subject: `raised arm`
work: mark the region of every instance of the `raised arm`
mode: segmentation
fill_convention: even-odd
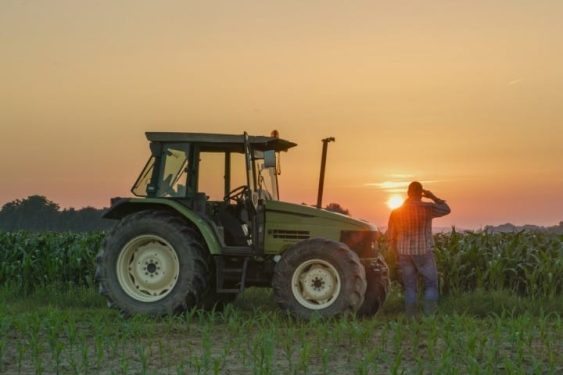
[[[427,190],[423,190],[423,197],[429,198],[430,199],[434,201],[434,203],[432,207],[432,217],[439,217],[444,216],[450,213],[452,211],[451,210],[447,203],[443,200],[435,196],[432,192]]]

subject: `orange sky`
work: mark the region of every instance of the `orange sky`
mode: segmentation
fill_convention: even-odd
[[[337,142],[330,145],[324,202],[338,202],[356,215],[385,227],[389,211],[385,204],[390,194],[381,183],[419,180],[452,205],[452,214],[437,221],[435,225],[477,228],[487,224],[516,223],[556,224],[563,219],[563,4],[559,1],[327,1],[153,1],[21,1],[3,0],[0,4],[0,204],[38,192],[65,206],[107,206],[110,197],[126,195],[148,156],[145,130],[267,134],[273,129],[300,145],[282,157],[281,194],[286,201],[315,203],[322,138],[333,135]]]

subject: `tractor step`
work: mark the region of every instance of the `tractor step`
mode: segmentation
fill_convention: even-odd
[[[216,293],[237,293],[235,294],[241,293],[241,290],[237,288],[238,289],[219,289],[219,287],[216,291],[218,292]]]
[[[253,249],[252,247],[240,246],[227,246],[222,248],[222,254],[225,256],[247,256],[255,254]]]
[[[238,265],[234,268],[230,268],[226,266],[224,258],[221,256],[214,256],[216,275],[216,293],[242,293],[245,289],[247,270],[250,256],[246,255],[247,256],[238,256],[242,258],[242,268]],[[229,274],[228,281],[238,281],[240,288],[225,288],[225,276]],[[233,253],[228,255],[233,256]]]
[[[241,274],[243,272],[243,268],[231,268],[233,269],[226,268],[228,269],[224,269],[223,272],[225,274],[236,274],[234,275]]]

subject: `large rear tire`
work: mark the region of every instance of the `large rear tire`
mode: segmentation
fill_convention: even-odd
[[[118,308],[125,316],[140,314],[159,316],[179,313],[189,308],[195,307],[209,284],[208,259],[207,251],[198,233],[181,218],[170,213],[156,210],[145,210],[128,216],[122,219],[105,238],[102,248],[96,259],[97,264],[96,277],[100,291],[106,298],[110,306]]]
[[[383,258],[380,255],[378,258],[362,260],[362,262],[365,268],[367,285],[364,302],[356,314],[361,317],[370,317],[376,314],[383,304],[390,288],[389,269]]]
[[[345,244],[334,241],[322,239],[303,240],[286,251],[276,265],[272,282],[274,298],[281,308],[300,318],[307,319],[316,314],[325,317],[331,317],[355,313],[363,303],[366,286],[365,271],[357,255],[348,248]]]

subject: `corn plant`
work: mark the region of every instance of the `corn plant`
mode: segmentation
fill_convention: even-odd
[[[103,233],[82,234],[76,233],[41,233],[11,232],[9,233],[0,233],[0,285],[8,284],[18,288],[25,293],[29,293],[37,288],[51,284],[94,286],[94,259],[103,238]]]
[[[544,233],[529,232],[503,233],[473,232],[468,231],[461,233],[454,229],[448,233],[442,233],[434,235],[435,245],[434,251],[440,275],[440,286],[442,294],[457,294],[477,289],[490,290],[511,290],[523,295],[535,297],[554,297],[560,295],[563,288],[563,236]],[[60,233],[0,232],[0,285],[11,285],[28,294],[41,287],[51,285],[74,285],[93,288],[95,268],[94,260],[103,239],[103,233]],[[392,278],[398,279],[395,255],[389,249],[384,236],[380,236],[378,240],[380,248],[390,266]],[[266,315],[265,322],[269,319]]]
[[[436,234],[434,238],[435,243],[434,252],[440,276],[440,286],[442,294],[457,294],[478,289],[491,290],[508,290],[533,297],[553,297],[561,294],[563,287],[563,236],[553,234],[522,231],[513,233],[467,232],[459,233],[454,228],[451,232]],[[396,264],[396,256],[389,248],[384,237],[380,237],[379,245],[391,269],[391,276],[400,282]]]

